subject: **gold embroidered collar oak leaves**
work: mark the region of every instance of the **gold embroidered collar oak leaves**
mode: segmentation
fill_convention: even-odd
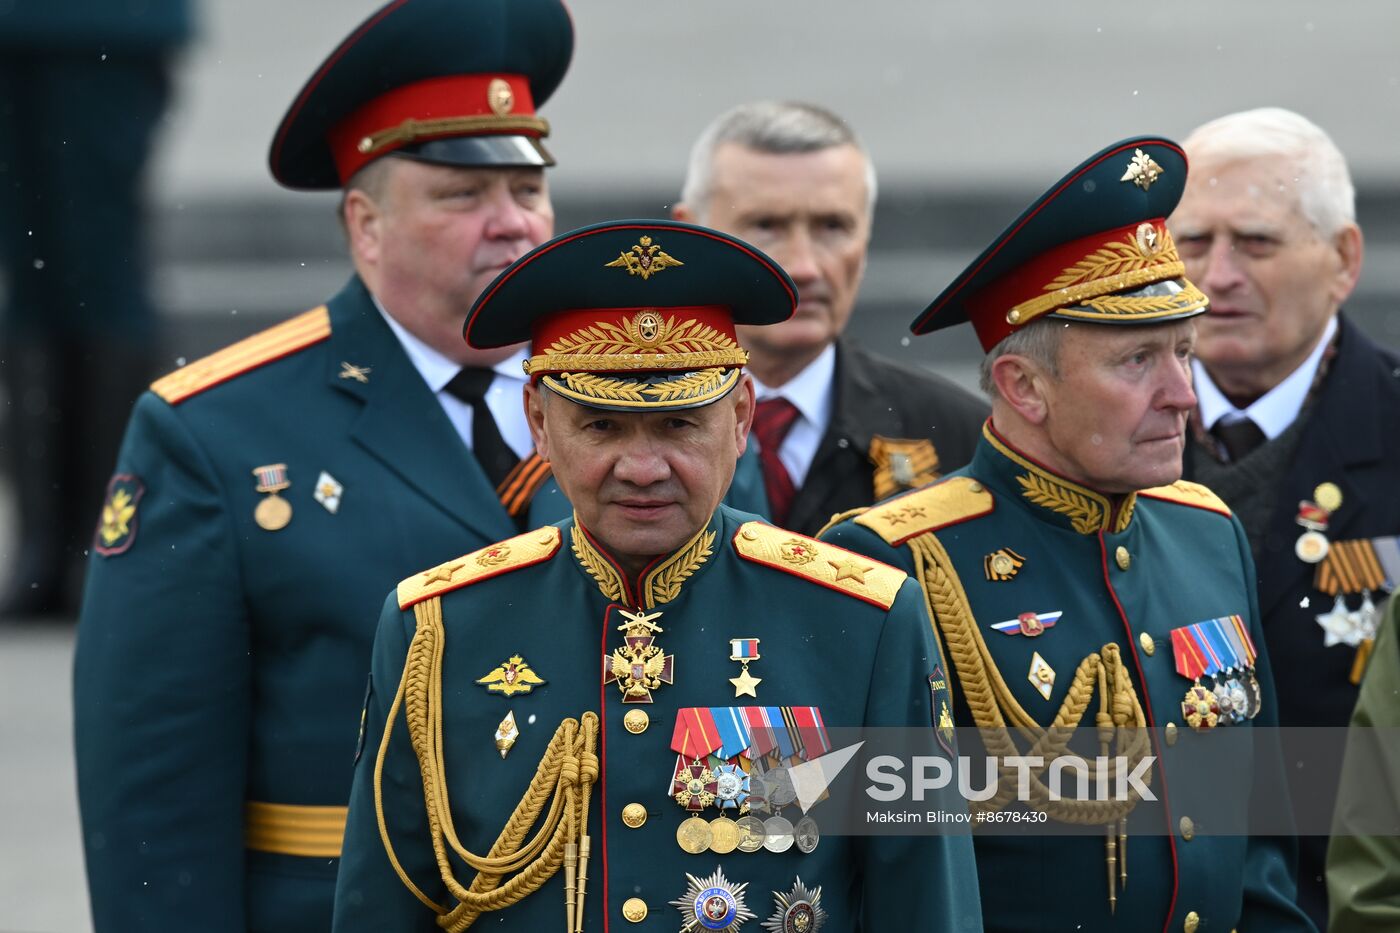
[[[703,528],[683,547],[645,572],[635,594],[628,586],[621,572],[594,544],[579,524],[576,516],[571,536],[573,553],[580,564],[595,580],[603,596],[611,602],[634,604],[648,610],[672,601],[680,594],[683,583],[693,575],[712,554],[716,535],[709,527]]]
[[[1120,533],[1129,527],[1136,503],[1136,492],[1125,497],[1116,506],[1107,496],[1058,476],[1022,457],[987,430],[983,436],[1003,455],[1028,472],[1015,477],[1024,498],[1033,504],[1064,516],[1068,519],[1073,530],[1079,534],[1092,535],[1099,532]]]

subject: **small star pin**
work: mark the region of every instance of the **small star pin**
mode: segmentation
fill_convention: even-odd
[[[868,566],[862,566],[852,557],[847,556],[839,560],[828,560],[827,562],[836,572],[836,582],[849,579],[865,585],[865,574],[875,568]]]

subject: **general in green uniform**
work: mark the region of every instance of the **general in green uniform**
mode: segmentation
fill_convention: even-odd
[[[822,756],[834,726],[903,726],[934,736],[931,679],[942,665],[917,584],[901,570],[771,526],[720,504],[751,423],[754,393],[733,325],[782,321],[796,306],[792,282],[769,258],[725,234],[676,222],[621,221],[569,233],[539,248],[505,271],[478,302],[466,326],[469,343],[487,347],[532,337],[527,407],[537,443],[576,508],[575,517],[458,557],[404,580],[385,606],[375,644],[366,734],[355,777],[336,901],[337,931],[463,930],[470,926],[524,930],[799,930],[982,929],[970,841],[966,836],[821,837],[822,803],[807,810],[794,801],[795,768]]]
[[[1024,830],[978,835],[977,858],[987,929],[999,931],[1307,931],[1313,926],[1293,903],[1293,839],[1251,837],[1194,808],[1203,801],[1237,800],[1239,818],[1282,780],[1276,746],[1252,726],[1275,726],[1274,690],[1259,630],[1254,571],[1245,534],[1226,506],[1205,487],[1178,481],[1187,415],[1195,403],[1188,366],[1203,295],[1189,283],[1163,222],[1180,196],[1187,168],[1179,147],[1164,139],[1142,138],[1116,143],[1077,167],[1031,206],[914,323],[915,334],[970,320],[989,355],[982,372],[994,409],[972,463],[934,485],[876,504],[824,531],[822,538],[901,567],[921,581],[960,690],[953,718],[960,725],[981,727],[990,749],[1011,756],[1033,739],[1047,767],[1064,747],[1048,726],[1083,726],[1104,754],[1122,754],[1133,765],[1157,759],[1146,778],[1151,795],[1055,800],[1037,783],[1024,803],[1011,802],[1015,772],[1004,773],[999,795],[976,808],[1029,807],[1061,826],[1090,826],[1088,837]]]
[[[545,122],[533,111],[561,81],[572,51],[572,28],[558,0],[407,0],[386,6],[336,50],[293,104],[273,145],[272,173],[290,188],[346,188],[347,216],[373,202],[371,174],[396,198],[413,179],[492,193],[481,200],[395,201],[372,275],[356,276],[328,303],[161,378],[136,404],[93,543],[74,669],[76,756],[89,890],[97,933],[176,930],[305,932],[328,929],[376,612],[386,589],[407,572],[518,532],[528,509],[538,524],[570,513],[537,457],[499,494],[477,449],[467,444],[393,326],[436,309],[454,342],[473,299],[498,269],[474,283],[463,272],[405,276],[402,266],[418,252],[451,253],[459,271],[480,250],[513,260],[550,236],[543,179]],[[418,211],[455,234],[423,244],[402,220]],[[532,202],[510,203],[503,178],[528,187]],[[415,298],[383,287],[392,278],[417,282]],[[470,225],[509,227],[508,237],[470,231]],[[366,254],[352,243],[357,269]]]

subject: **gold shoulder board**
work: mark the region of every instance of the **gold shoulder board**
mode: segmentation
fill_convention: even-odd
[[[411,576],[398,584],[397,593],[400,609],[406,609],[423,600],[443,594],[477,582],[548,560],[560,549],[561,531],[553,526],[546,526],[476,551]]]
[[[332,331],[327,308],[322,306],[299,315],[187,365],[155,381],[149,388],[173,406],[201,392],[328,338]]]
[[[988,514],[994,510],[994,499],[980,482],[970,477],[959,475],[889,500],[870,509],[855,519],[856,523],[871,529],[889,544],[898,546],[916,536]]]
[[[1170,485],[1141,490],[1137,495],[1176,503],[1219,513],[1228,517],[1232,514],[1230,507],[1206,486],[1197,483],[1180,480]]]
[[[888,610],[892,605],[907,574],[896,568],[845,549],[760,522],[749,522],[742,525],[734,539],[735,550],[745,559],[781,570]]]

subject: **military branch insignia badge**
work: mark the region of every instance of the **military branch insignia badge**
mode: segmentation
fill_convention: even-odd
[[[323,469],[318,477],[313,495],[314,499],[319,503],[331,514],[336,514],[340,505],[344,488],[336,479]]]
[[[916,488],[935,481],[940,475],[938,471],[939,458],[933,443],[927,439],[896,439],[874,435],[870,443],[869,458],[875,468],[873,475],[873,491],[875,501],[880,501],[902,490]]]
[[[773,914],[761,924],[768,933],[821,933],[827,919],[827,913],[821,905],[822,890],[821,885],[809,890],[797,876],[793,888],[787,893],[773,892],[775,907]]]
[[[144,486],[138,478],[131,474],[117,474],[110,479],[94,538],[94,551],[105,557],[118,555],[130,549],[136,538],[139,503],[145,491]]]
[[[653,703],[652,692],[663,684],[674,684],[674,656],[665,654],[662,649],[654,644],[656,637],[664,630],[654,622],[662,613],[630,612],[624,609],[618,609],[626,621],[616,628],[624,633],[624,645],[603,658],[603,683],[617,682],[624,703]]]
[[[548,682],[537,675],[521,655],[513,655],[476,682],[486,687],[489,692],[502,694],[507,697],[522,694],[528,695],[537,686],[543,685]]]
[[[630,275],[636,275],[646,280],[666,268],[685,265],[662,250],[659,245],[653,244],[652,237],[643,235],[629,251],[621,253],[616,260],[605,263],[605,267],[625,268]]]
[[[292,516],[292,506],[277,493],[291,486],[287,476],[287,464],[280,463],[256,467],[251,471],[257,479],[256,491],[267,495],[258,504],[254,511],[254,519],[260,528],[269,531],[277,531],[287,526]]]
[[[936,666],[933,673],[928,679],[931,693],[932,713],[936,736],[940,745],[949,755],[953,755],[954,723],[952,716],[950,693],[947,678],[940,667]]]
[[[340,379],[348,379],[353,380],[362,384],[367,384],[369,380],[368,376],[372,372],[372,368],[367,366],[358,366],[345,361],[340,362],[341,370],[338,375]]]
[[[1023,635],[1027,637],[1038,637],[1047,629],[1056,625],[1063,614],[1063,610],[1040,613],[1028,612],[1020,613],[1017,618],[993,624],[991,628],[1007,635]]]
[[[1152,186],[1164,171],[1161,165],[1140,149],[1136,149],[1134,156],[1128,165],[1124,174],[1120,180],[1122,182],[1131,182],[1145,191]]]

